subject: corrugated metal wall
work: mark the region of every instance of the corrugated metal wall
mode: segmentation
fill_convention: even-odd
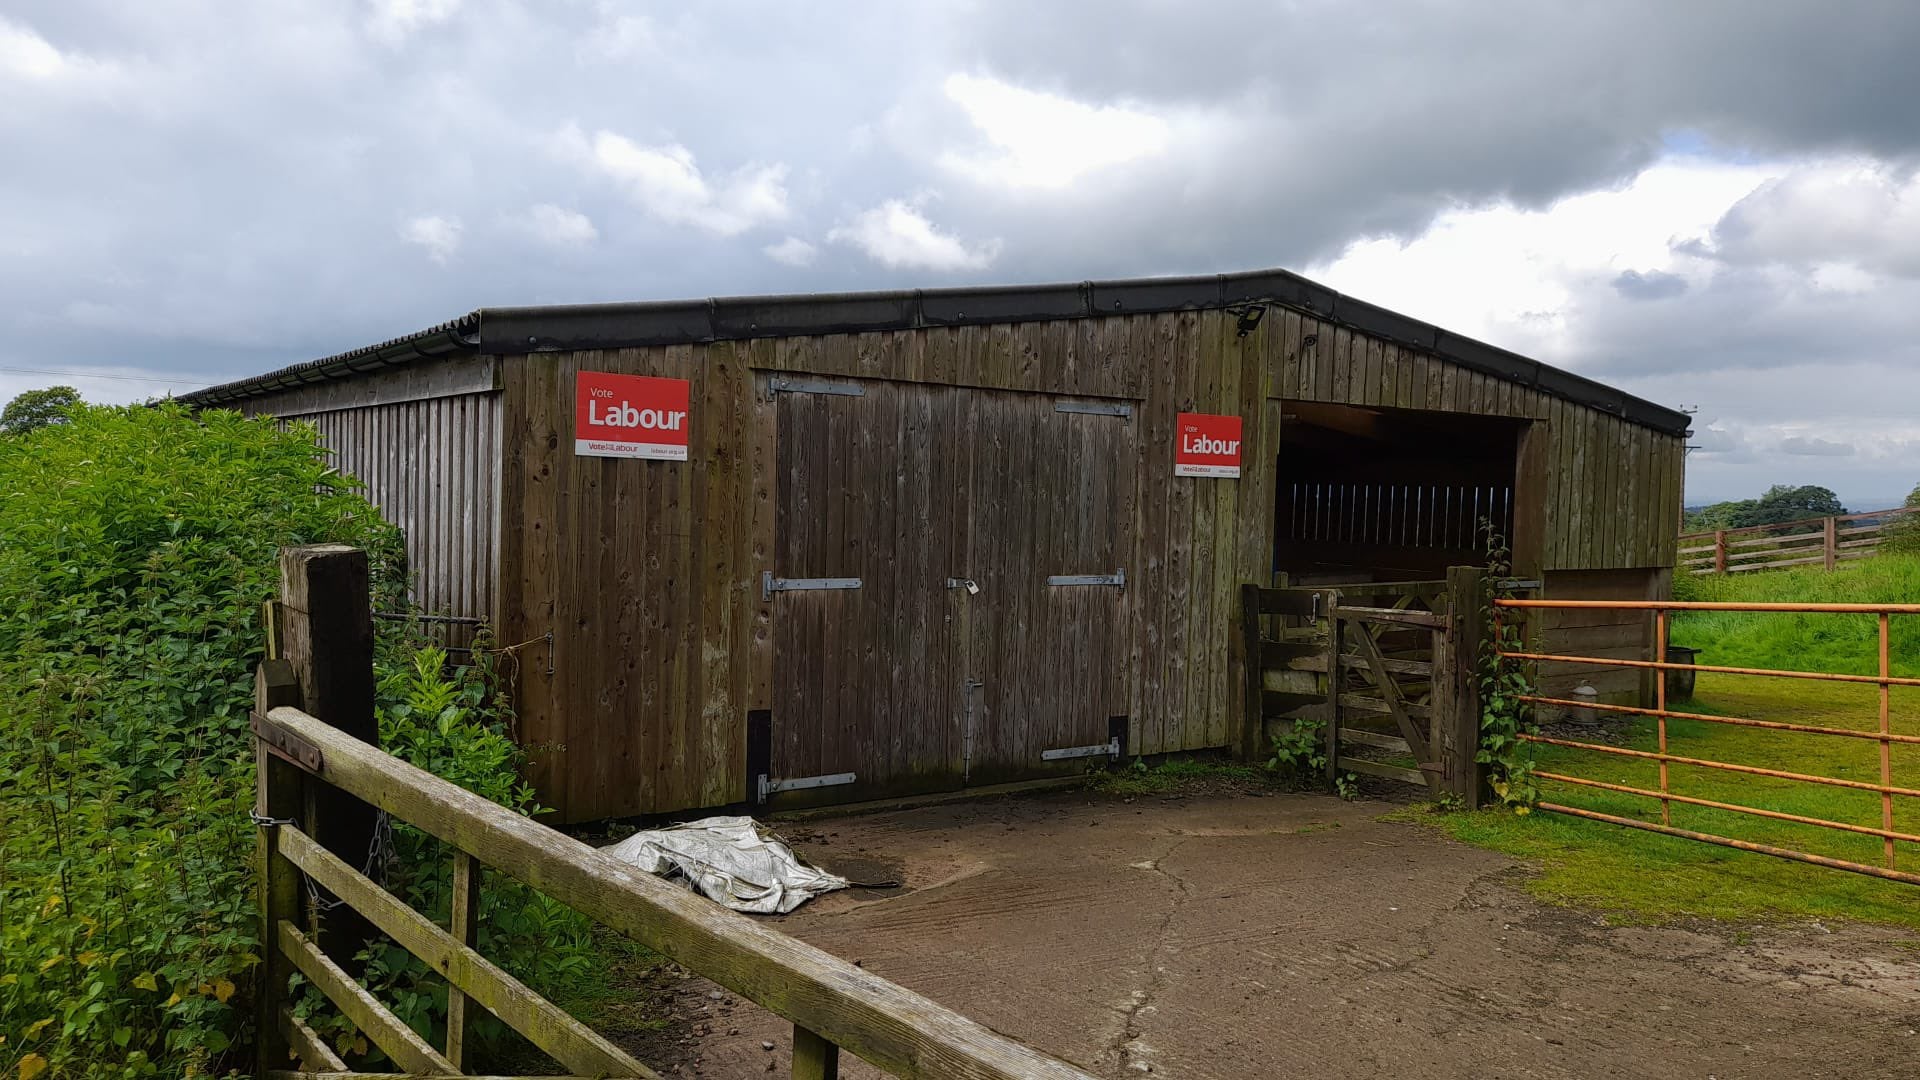
[[[498,462],[500,458],[501,397],[493,392],[354,408],[293,418],[315,425],[324,444],[335,452],[335,467],[365,483],[369,499],[404,532],[414,599],[425,613],[492,620],[495,613],[495,570],[499,547]]]

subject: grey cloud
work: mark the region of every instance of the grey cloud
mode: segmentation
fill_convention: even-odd
[[[1781,440],[1778,447],[1781,452],[1795,456],[1838,457],[1852,456],[1857,452],[1855,446],[1850,443],[1834,441],[1816,437],[1794,436]]]
[[[1659,300],[1679,296],[1688,290],[1687,280],[1679,275],[1658,271],[1641,272],[1627,269],[1612,281],[1613,288],[1622,296],[1635,300]]]
[[[646,10],[609,0],[469,0],[399,34],[369,24],[366,5],[15,0],[6,17],[110,74],[84,93],[0,79],[0,367],[106,367],[210,382],[378,340],[481,306],[1309,266],[1363,236],[1417,236],[1443,210],[1509,200],[1531,207],[1619,182],[1675,146],[1775,158],[1841,152],[1865,155],[1899,178],[1920,156],[1920,69],[1905,54],[1920,34],[1920,6],[1886,0],[1804,5],[1705,2],[1283,3],[854,3],[826,16],[811,7],[742,1]],[[1907,491],[1920,464],[1878,454],[1847,426],[1870,420],[1893,441],[1920,388],[1920,281],[1899,279],[1893,254],[1851,233],[1843,245],[1894,278],[1865,293],[1821,291],[1798,266],[1836,253],[1802,239],[1836,232],[1785,191],[1738,208],[1690,252],[1684,292],[1656,268],[1578,283],[1556,339],[1501,341],[1664,402],[1708,407],[1729,445],[1694,455],[1695,490],[1752,496],[1773,482],[1824,483],[1843,493]],[[952,73],[981,74],[1091,104],[1134,107],[1167,120],[1169,149],[1052,191],[1002,189],[941,166],[942,154],[978,151],[983,135],[940,89]],[[610,177],[555,143],[568,130],[687,152],[707,194],[666,173]],[[1786,430],[1862,447],[1852,458],[1787,455],[1777,445]],[[783,213],[750,182],[780,169]],[[98,382],[89,394],[137,396],[146,386]],[[904,217],[874,218],[889,205],[918,208],[927,230]]]

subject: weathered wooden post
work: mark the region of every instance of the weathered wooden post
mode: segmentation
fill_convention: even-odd
[[[1727,548],[1726,529],[1717,529],[1714,535],[1714,573],[1719,574],[1724,574],[1728,571],[1727,560]]]
[[[330,544],[283,548],[280,557],[280,649],[297,686],[298,700],[289,703],[351,736],[377,746],[379,741],[374,711],[373,632],[368,559],[364,550]],[[354,868],[367,868],[376,838],[377,812],[362,800],[324,783],[308,783],[302,811],[293,815],[306,833]],[[350,972],[360,970],[353,956],[375,932],[364,918],[344,905],[327,912],[324,926],[312,927],[329,956]]]
[[[840,1047],[808,1029],[796,1024],[793,1031],[793,1054],[791,1074],[794,1080],[837,1080]]]
[[[1245,583],[1240,590],[1241,613],[1240,658],[1244,675],[1244,699],[1241,758],[1249,762],[1258,761],[1263,749],[1264,708],[1263,696],[1265,687],[1261,642],[1260,587],[1254,583]]]
[[[262,959],[256,1001],[256,1077],[289,1067],[290,1055],[282,1017],[292,965],[274,945],[275,927],[283,920],[303,926],[299,871],[280,853],[276,822],[294,819],[303,809],[302,772],[270,752],[257,736],[253,742],[256,771],[257,875],[262,936]],[[262,716],[275,707],[298,704],[298,689],[289,663],[270,655],[256,670],[254,710]],[[273,606],[268,605],[269,618],[273,618]],[[269,639],[275,636],[270,622]]]
[[[1484,774],[1477,760],[1481,715],[1478,670],[1483,648],[1487,648],[1486,571],[1478,566],[1456,566],[1447,569],[1448,624],[1442,645],[1433,662],[1433,704],[1442,734],[1441,762],[1446,789],[1471,809],[1479,807]]]
[[[1836,569],[1838,560],[1838,529],[1836,517],[1829,516],[1824,519],[1823,527],[1825,568],[1828,572]]]

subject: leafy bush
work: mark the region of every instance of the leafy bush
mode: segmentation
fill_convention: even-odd
[[[275,591],[279,546],[337,540],[368,548],[382,592],[392,598],[401,586],[399,537],[327,462],[310,435],[227,413],[193,414],[167,404],[156,408],[74,408],[63,422],[0,440],[0,755],[0,1064],[10,1075],[175,1076],[218,1073],[232,1066],[258,947],[250,865],[251,757],[244,731],[260,644],[259,603]]]
[[[277,549],[290,544],[345,542],[369,551],[377,607],[392,611],[405,603],[401,538],[328,462],[309,428],[164,406],[68,409],[65,421],[0,439],[0,954],[0,1076],[177,1077],[227,1074],[242,1065],[260,949],[252,877],[252,760],[245,726],[261,644],[259,604],[277,591]],[[378,663],[382,736],[394,752],[489,798],[530,813],[504,704],[491,693],[487,665],[446,672],[444,654],[385,626]],[[584,920],[543,896],[508,882],[487,883],[482,948],[536,988],[553,989],[592,966]],[[445,985],[379,943],[369,944],[366,980],[420,1030],[444,1029]],[[445,917],[450,882],[445,855],[427,837],[397,828],[390,885],[424,910]]]
[[[510,735],[511,712],[498,694],[485,636],[475,642],[475,665],[449,669],[445,652],[409,634],[383,645],[377,705],[381,744],[391,753],[479,795],[528,815],[539,812],[531,787],[520,780],[521,751]],[[505,876],[488,871],[481,885],[477,948],[545,997],[563,996],[571,982],[596,974],[599,966],[590,921],[552,899]],[[444,1044],[448,985],[435,971],[397,945],[375,940],[359,955],[365,965],[361,980],[406,1023],[435,1044]],[[420,912],[446,926],[451,906],[453,850],[419,829],[397,822],[393,827],[393,857],[387,865],[386,886]],[[379,1057],[317,993],[310,990],[298,1011],[344,1052],[374,1063]],[[482,1010],[469,1030],[481,1055],[497,1055],[517,1045],[517,1036]]]

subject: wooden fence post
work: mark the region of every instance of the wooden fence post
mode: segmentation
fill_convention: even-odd
[[[342,544],[283,548],[280,554],[281,649],[299,689],[299,708],[343,732],[375,746],[379,742],[374,707],[373,641],[368,560],[365,552]],[[377,816],[371,805],[328,784],[306,784],[308,798],[300,819],[303,831],[356,869],[366,867],[375,839]],[[348,971],[358,973],[360,966],[352,957],[376,931],[363,917],[344,905],[331,910],[324,926],[312,926],[327,954]]]
[[[1726,530],[1720,529],[1714,532],[1714,573],[1719,574],[1726,574],[1728,569],[1727,560],[1727,545]]]
[[[283,1030],[281,1016],[287,1000],[287,984],[294,967],[273,943],[278,923],[285,920],[301,926],[300,872],[280,852],[275,821],[293,819],[301,812],[303,775],[296,767],[268,752],[260,738],[253,739],[256,774],[255,816],[261,820],[256,832],[256,873],[259,886],[258,906],[262,930],[262,959],[256,1001],[256,1077],[290,1067],[289,1043]],[[282,659],[267,659],[256,671],[254,709],[263,715],[274,707],[298,704],[298,688],[290,665]]]
[[[1836,517],[1829,516],[1824,519],[1823,528],[1825,568],[1828,572],[1836,569],[1838,560],[1838,529]]]
[[[1324,734],[1326,765],[1326,782],[1328,790],[1337,790],[1339,746],[1340,697],[1344,676],[1342,657],[1344,645],[1344,628],[1342,622],[1335,614],[1341,600],[1341,593],[1335,588],[1321,593],[1321,612],[1326,624],[1328,639],[1326,663],[1326,696]]]
[[[794,1080],[837,1080],[839,1073],[838,1066],[840,1047],[796,1023],[793,1030],[793,1053],[791,1074]]]
[[[1477,760],[1480,737],[1480,701],[1477,675],[1482,649],[1486,647],[1485,570],[1479,567],[1459,566],[1447,568],[1448,627],[1445,636],[1445,668],[1441,656],[1435,655],[1433,673],[1434,705],[1442,735],[1441,761],[1447,790],[1471,809],[1479,807],[1484,776]]]
[[[1249,762],[1259,761],[1263,747],[1264,707],[1263,695],[1265,687],[1263,659],[1261,655],[1261,640],[1260,587],[1248,582],[1240,589],[1241,613],[1241,658],[1244,674],[1245,696],[1241,745],[1241,758]]]

